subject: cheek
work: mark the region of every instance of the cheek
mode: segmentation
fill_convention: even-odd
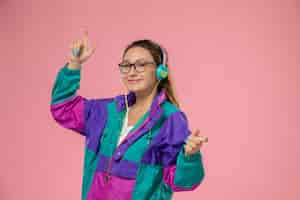
[[[128,86],[129,85],[127,81],[127,78],[125,77],[121,77],[121,80],[124,85]]]
[[[144,79],[144,83],[148,85],[151,85],[156,82],[156,78],[154,73],[150,73],[148,74],[143,77]]]
[[[124,83],[126,83],[126,78],[124,76],[120,76],[121,81]]]

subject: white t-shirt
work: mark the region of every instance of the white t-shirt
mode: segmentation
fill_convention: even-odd
[[[126,113],[126,114],[123,125],[121,132],[121,134],[119,138],[118,145],[123,141],[128,133],[134,126],[132,125],[133,126],[128,126],[128,111],[129,111],[130,107],[128,107],[128,110]]]

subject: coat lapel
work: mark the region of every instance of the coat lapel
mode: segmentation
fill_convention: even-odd
[[[136,128],[133,132],[127,135],[127,136],[121,143],[117,148],[113,156],[114,159],[117,160],[121,158],[128,147],[137,140],[148,132],[155,124],[161,117],[163,113],[163,110],[160,105],[166,100],[166,92],[164,88],[154,97],[150,108],[150,112],[148,116],[140,126]],[[124,95],[120,95],[115,97],[118,112],[125,111],[123,110],[127,108],[126,107]],[[128,100],[128,105],[130,106],[134,104],[136,100],[136,97],[134,92],[129,92],[131,93],[127,94]]]

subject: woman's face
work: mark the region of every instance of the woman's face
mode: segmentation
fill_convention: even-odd
[[[157,81],[155,72],[156,68],[156,65],[154,60],[152,56],[148,50],[141,47],[133,47],[128,50],[124,56],[122,62],[122,64],[132,64],[137,62],[138,63],[142,64],[150,62],[149,63],[151,64],[147,64],[143,66],[144,70],[143,72],[137,72],[134,67],[134,66],[131,67],[128,73],[121,73],[121,77],[122,81],[126,88],[130,91],[136,92],[140,92],[151,91]]]

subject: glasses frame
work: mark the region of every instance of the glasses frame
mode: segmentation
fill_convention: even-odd
[[[137,66],[137,64],[138,62],[133,63],[129,63],[125,65],[125,64],[120,63],[118,64],[120,73],[124,74],[128,74],[131,70],[132,66],[134,66],[135,71],[139,73],[141,73],[145,71],[145,66],[150,65],[148,64],[152,64],[156,65],[157,64],[153,61],[146,61],[142,63],[139,64],[142,66]],[[129,66],[128,71],[121,71],[124,70],[127,66],[128,68]],[[141,70],[142,69],[144,70]]]

